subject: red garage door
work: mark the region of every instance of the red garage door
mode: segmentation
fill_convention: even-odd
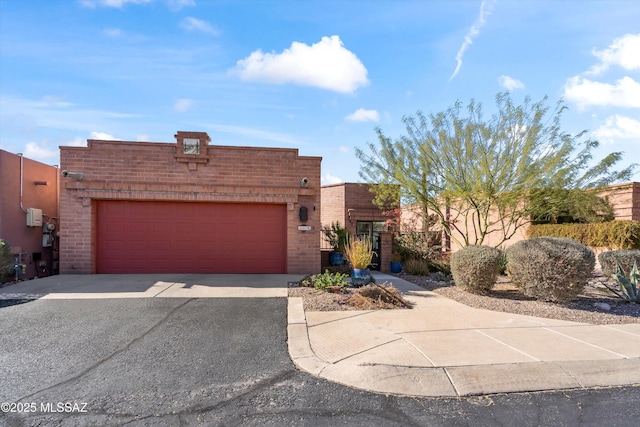
[[[97,273],[286,273],[286,205],[213,203],[99,201],[97,207]]]

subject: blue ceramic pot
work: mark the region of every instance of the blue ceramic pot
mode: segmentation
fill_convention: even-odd
[[[400,262],[390,262],[390,266],[391,272],[396,274],[401,272],[402,270],[402,263]]]
[[[334,266],[343,265],[344,263],[344,256],[342,252],[339,252],[335,251],[330,254],[329,258],[330,264]]]
[[[370,270],[368,269],[357,269],[353,268],[351,276],[351,282],[354,286],[358,287],[363,286],[370,283],[371,279]]]

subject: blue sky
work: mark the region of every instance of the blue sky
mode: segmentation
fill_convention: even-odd
[[[394,138],[404,134],[403,115],[443,111],[457,100],[477,99],[490,113],[496,92],[510,90],[515,101],[521,102],[526,95],[537,101],[547,94],[552,105],[563,96],[569,108],[563,121],[565,131],[576,133],[586,128],[602,144],[595,157],[614,151],[625,151],[625,163],[640,162],[640,2],[631,0],[615,1],[506,1],[476,0],[438,1],[377,0],[307,1],[109,0],[1,0],[0,5],[0,148],[51,164],[59,163],[59,145],[85,145],[88,138],[172,142],[176,131],[207,131],[213,144],[299,148],[301,155],[323,156],[323,184],[360,181],[354,149],[376,141],[375,126]]]

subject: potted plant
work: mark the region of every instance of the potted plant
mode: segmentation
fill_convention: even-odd
[[[348,238],[348,239],[345,249],[345,256],[351,265],[352,269],[351,281],[354,286],[362,286],[370,283],[371,279],[370,272],[368,268],[371,263],[374,253],[372,249],[372,242],[368,239]]]
[[[324,227],[322,230],[326,240],[333,249],[329,259],[331,265],[344,265],[344,254],[345,248],[348,238],[348,233],[346,229],[340,225],[339,221],[337,221],[332,223],[330,227]]]
[[[401,272],[402,271],[402,267],[401,256],[397,252],[393,252],[391,256],[390,265],[390,269],[392,273],[396,274]]]

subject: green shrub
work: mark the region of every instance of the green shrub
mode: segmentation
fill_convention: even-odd
[[[343,287],[349,285],[344,279],[349,275],[340,273],[331,273],[326,269],[324,273],[313,276],[313,280],[314,288],[318,290],[325,290],[330,287],[337,286]]]
[[[429,261],[422,259],[411,259],[406,261],[403,265],[403,270],[408,274],[421,276],[425,276],[429,274]]]
[[[628,249],[640,249],[640,222],[631,220],[621,220],[601,223],[585,224],[556,224],[532,225],[527,229],[527,234],[529,238],[546,236],[555,237],[561,237],[570,238],[590,247],[602,247],[611,248],[619,250]]]
[[[539,237],[518,242],[507,249],[507,270],[514,284],[527,296],[544,301],[561,302],[575,299],[582,291],[586,283],[592,276],[595,263],[595,255],[588,247],[572,239],[553,237]]]
[[[10,269],[13,265],[13,259],[10,250],[10,246],[7,242],[0,238],[0,283],[2,283],[6,277],[11,274]]]
[[[452,276],[456,285],[469,292],[481,294],[487,294],[491,290],[495,283],[499,273],[500,265],[501,251],[493,247],[485,246],[467,246],[456,252],[452,253],[450,263]]]
[[[428,262],[428,267],[430,271],[438,272],[442,273],[446,275],[451,275],[451,271],[450,262],[447,260],[433,260]]]
[[[617,251],[613,251],[603,252],[598,256],[598,260],[601,266],[603,274],[608,277],[610,277],[617,272],[617,263],[619,263],[625,273],[629,272],[635,262],[640,264],[640,250],[619,250]]]

